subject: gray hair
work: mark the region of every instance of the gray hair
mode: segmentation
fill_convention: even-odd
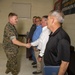
[[[58,11],[52,11],[52,14],[51,15],[56,17],[59,22],[62,23],[64,22],[64,14],[60,11],[56,10]]]

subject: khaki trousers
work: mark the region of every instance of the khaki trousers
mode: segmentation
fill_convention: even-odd
[[[42,65],[42,75],[44,75],[44,66],[45,66],[44,62],[44,58],[42,56],[42,63],[41,61]]]
[[[42,71],[42,66],[41,62],[37,61],[39,60],[37,59],[40,51],[35,47],[33,47],[35,56],[37,63],[37,72],[38,72]]]

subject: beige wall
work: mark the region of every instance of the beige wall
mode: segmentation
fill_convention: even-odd
[[[75,47],[75,14],[70,14],[72,15],[66,15],[65,18],[64,22],[63,27],[65,30],[69,35],[70,36],[72,45]]]
[[[19,18],[19,22],[17,26],[17,28],[18,32],[24,34],[28,31],[29,31],[30,28],[32,23],[32,17],[36,15],[37,16],[41,16],[41,17],[46,14],[48,14],[49,11],[52,10],[53,6],[53,0],[0,0],[0,43],[2,43],[3,38],[3,34],[4,28],[7,22],[8,21],[7,16],[9,13],[10,12],[12,11],[13,12],[12,8],[12,4],[13,2],[20,3],[31,3],[32,6],[31,11],[31,18],[28,19],[24,18]]]

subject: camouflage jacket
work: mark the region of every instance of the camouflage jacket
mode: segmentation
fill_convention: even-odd
[[[12,25],[8,22],[5,27],[4,29],[3,42],[3,48],[6,49],[11,49],[9,48],[13,49],[16,48],[14,49],[18,49],[18,46],[12,43],[12,41],[10,39],[11,36],[16,36],[16,38],[18,38],[18,34],[16,30],[14,25]]]

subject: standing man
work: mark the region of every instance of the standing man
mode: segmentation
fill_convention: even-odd
[[[42,33],[41,33],[39,38],[35,41],[28,44],[27,45],[26,47],[34,46],[38,46],[37,47],[35,50],[35,53],[37,54],[35,54],[37,62],[37,70],[32,73],[35,74],[40,74],[42,71],[42,62],[41,61],[45,50],[46,44],[48,40],[50,32],[50,31],[47,27],[47,23],[48,15],[47,17],[46,15],[42,17],[42,22],[41,20],[42,28]],[[37,59],[39,56],[39,60]],[[40,53],[40,54],[39,55],[39,53]]]
[[[36,30],[35,30],[32,38],[32,42],[36,41],[40,36],[40,35],[42,31],[41,18],[38,16],[36,19]],[[34,48],[33,46],[33,49],[32,53],[34,57],[35,59],[36,57],[36,50],[34,50],[38,47],[36,45]],[[38,66],[33,66],[33,68],[36,67]],[[36,58],[36,60],[37,60],[37,59]],[[37,63],[37,62],[36,61],[36,63]],[[34,73],[34,72],[33,71],[33,73]]]
[[[34,32],[36,29],[36,20],[37,16],[34,16],[33,19],[33,24],[30,29],[30,31],[28,37],[28,42],[31,42],[32,41],[32,37],[34,33]]]
[[[34,16],[33,19],[33,23],[30,29],[27,39],[27,43],[33,42],[32,41],[32,37],[34,33],[34,32],[36,29],[36,17],[38,16]],[[31,46],[29,49],[27,47],[26,53],[26,57],[30,59],[31,60],[32,58],[33,62],[32,65],[35,65],[36,63],[36,61],[32,54],[32,50],[33,50]]]
[[[16,29],[15,26],[16,25],[18,21],[18,17],[17,14],[13,13],[9,13],[8,18],[8,22],[5,27],[4,31],[3,42],[3,47],[7,57],[7,62],[6,66],[7,68],[5,73],[8,74],[10,71],[12,74],[13,75],[18,75],[18,69],[17,66],[18,68],[17,60],[18,46],[25,46],[25,44],[17,40],[18,38],[18,34]]]
[[[62,24],[64,20],[64,17],[62,16],[64,16],[62,12],[58,11],[52,11],[48,16],[48,27],[51,31],[51,33],[49,37],[49,39],[47,43],[44,55],[44,62],[46,66],[60,66],[59,70],[58,75],[65,75],[67,69],[69,64],[70,58],[70,38],[66,32],[65,32],[61,26],[61,22]]]

